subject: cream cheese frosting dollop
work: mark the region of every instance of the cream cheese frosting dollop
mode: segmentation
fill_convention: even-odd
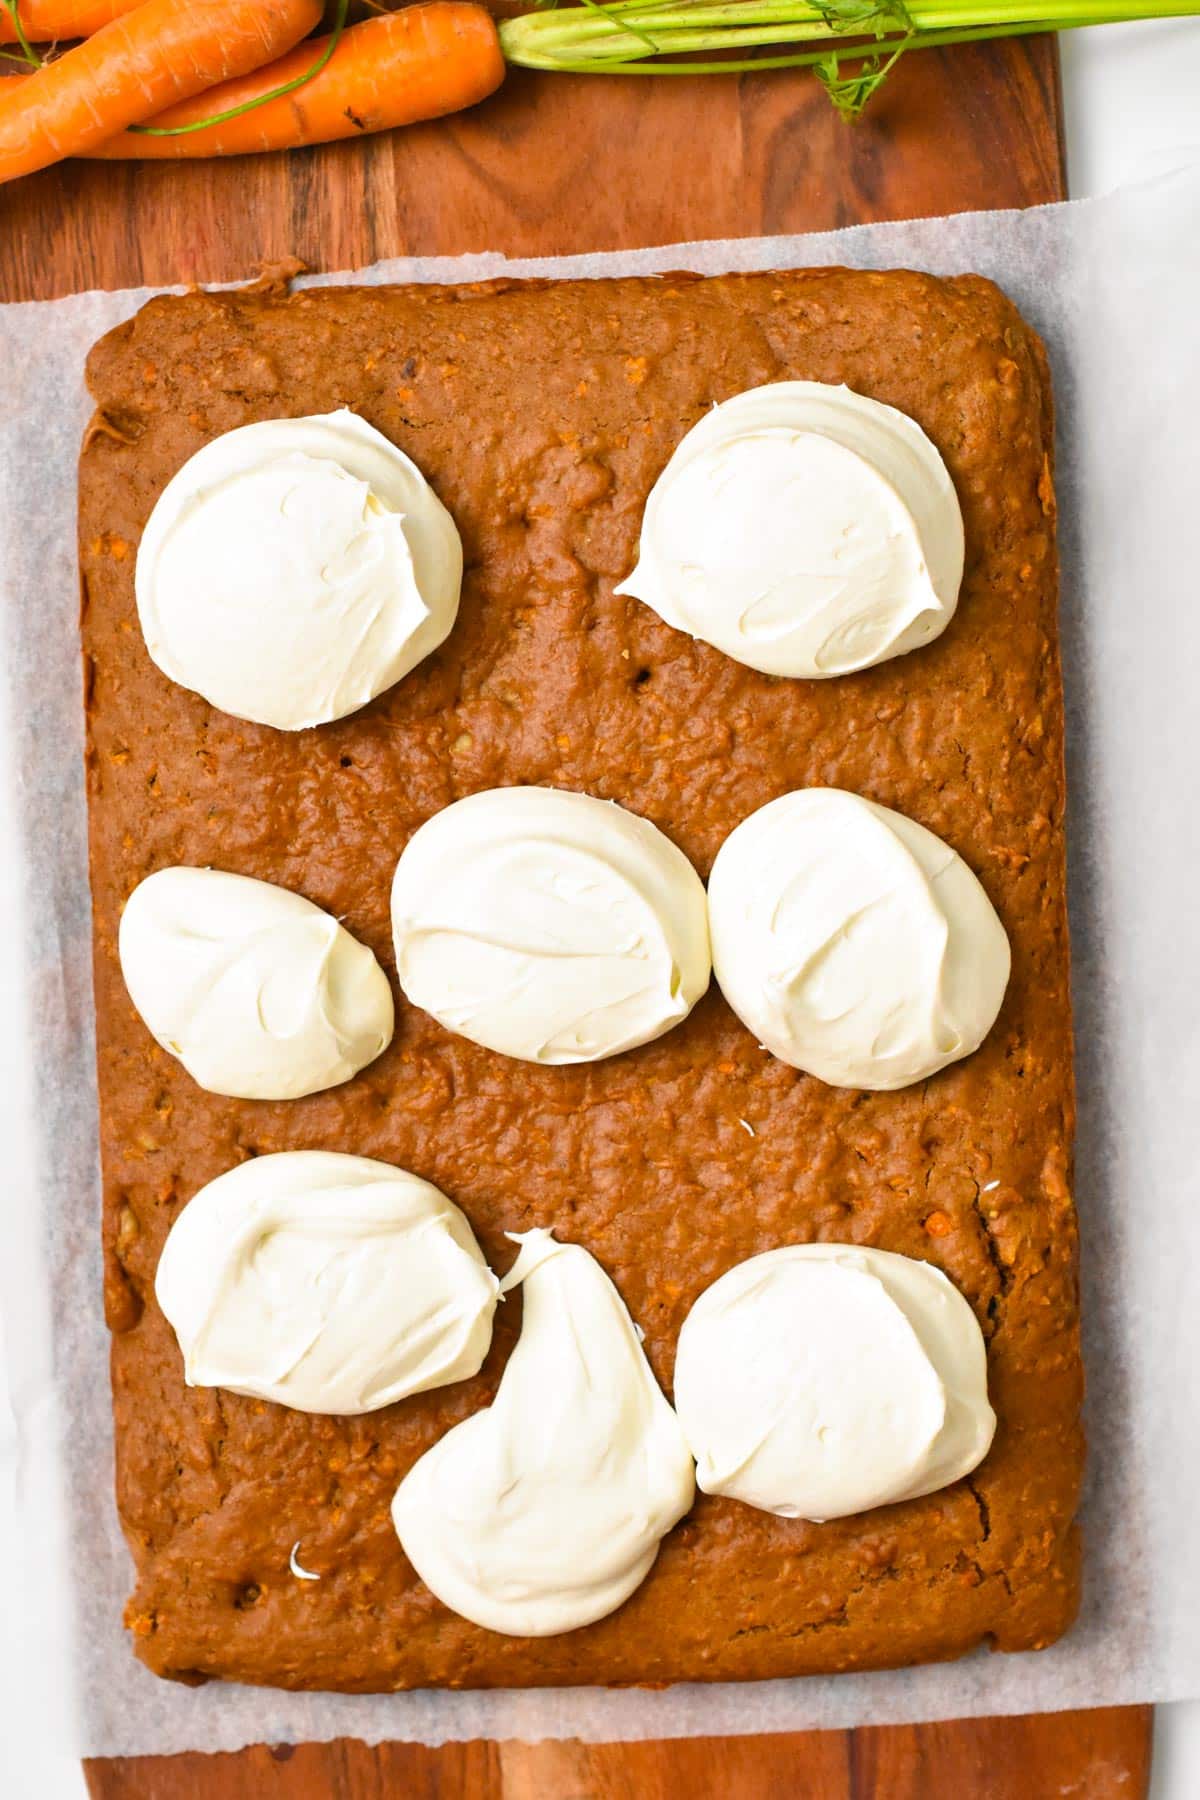
[[[688,1509],[694,1497],[693,1466],[678,1419],[657,1385],[628,1312],[611,1281],[587,1251],[537,1230],[517,1238],[522,1248],[501,1289],[523,1284],[523,1326],[492,1405],[458,1424],[418,1460],[395,1492],[392,1517],[403,1549],[427,1587],[452,1610],[482,1627],[512,1635],[542,1637],[575,1629],[613,1612],[639,1586],[655,1560],[661,1539]]]
[[[999,1013],[1010,971],[1009,939],[978,879],[951,846],[906,816],[843,790],[815,787],[790,793],[762,807],[736,827],[717,852],[708,889],[714,972],[730,1006],[765,1047],[788,1063],[837,1086],[890,1091],[919,1081],[978,1048]]]
[[[448,513],[412,460],[358,415],[345,409],[326,415],[266,420],[237,428],[207,443],[184,464],[159,495],[142,537],[136,564],[136,601],[148,653],[167,676],[234,716],[288,731],[321,724],[351,713],[397,682],[446,638],[457,615],[462,573],[462,542]]]
[[[714,646],[742,664],[775,675],[821,679],[863,669],[931,642],[945,629],[956,607],[964,560],[963,522],[953,483],[937,449],[911,417],[845,387],[809,381],[787,381],[746,390],[710,411],[684,437],[652,489],[645,509],[637,567],[617,589],[649,604],[667,623]]]
[[[450,1029],[494,1051],[544,1065],[595,1061],[654,1039],[684,1018],[707,988],[711,969],[704,887],[686,856],[653,825],[612,802],[548,787],[515,787],[481,791],[444,808],[417,831],[398,860],[392,891],[392,916],[399,982],[408,999]]]
[[[436,1187],[399,1167],[336,1152],[298,1151],[263,1155],[236,1166],[198,1191],[171,1227],[154,1282],[159,1304],[180,1342],[188,1385],[220,1387],[308,1412],[339,1415],[364,1413],[477,1373],[488,1350],[498,1286],[461,1211]]]
[[[395,1017],[390,984],[372,953],[326,912],[295,892],[259,880],[213,869],[173,866],[143,879],[126,903],[119,930],[119,957],[130,998],[157,1042],[180,1060],[198,1085],[211,1092],[241,1098],[284,1100],[318,1092],[346,1081],[378,1056],[391,1040]]]
[[[986,1352],[980,1326],[969,1304],[941,1271],[930,1264],[876,1249],[819,1242],[776,1248],[736,1266],[701,1294],[680,1331],[675,1372],[675,1401],[703,1491],[733,1497],[765,1511],[820,1522],[928,1493],[958,1480],[980,1464],[992,1441],[996,1420],[987,1396]]]

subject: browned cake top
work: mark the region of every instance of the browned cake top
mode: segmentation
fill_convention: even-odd
[[[81,521],[106,1257],[121,1514],[139,1571],[129,1616],[140,1654],[157,1672],[342,1689],[752,1677],[893,1664],[955,1654],[987,1636],[1006,1649],[1045,1644],[1067,1626],[1076,1605],[1080,1374],[1070,1152],[1073,1119],[1049,391],[1041,345],[988,282],[832,271],[722,278],[185,296],[156,300],[93,350],[88,377],[99,410],[82,456]],[[513,1258],[503,1233],[544,1225],[592,1250],[619,1286],[668,1394],[678,1327],[700,1290],[740,1259],[780,1244],[821,1239],[872,1245],[934,1261],[971,1300],[987,1336],[998,1437],[976,1475],[934,1495],[820,1526],[704,1496],[667,1540],[647,1581],[613,1617],[555,1639],[504,1639],[451,1614],[417,1579],[392,1532],[388,1503],[415,1456],[492,1395],[520,1318],[510,1301],[479,1377],[360,1418],[327,1420],[215,1390],[190,1390],[151,1284],[166,1231],[197,1187],[248,1155],[292,1148],[333,1148],[394,1161],[434,1181],[462,1206],[496,1268]],[[705,873],[730,828],[761,804],[799,785],[841,785],[908,814],[946,839],[980,876],[1012,940],[1013,976],[998,1023],[978,1054],[898,1094],[834,1090],[764,1054],[713,988],[682,1025],[654,1044],[594,1065],[547,1069],[502,1058],[448,1032],[401,1001],[394,1044],[347,1086],[288,1104],[228,1100],[203,1092],[151,1038],[126,997],[115,950],[120,909],[139,879],[168,863],[212,865],[294,887],[339,917],[392,969],[387,900],[396,857],[420,822],[466,792],[516,782],[560,785],[619,801],[659,825]],[[458,522],[467,562],[461,614],[445,647],[364,711],[321,729],[285,734],[228,717],[160,675],[144,651],[133,598],[135,548],[156,496],[185,459],[213,436],[257,419],[353,407],[414,457]],[[935,645],[870,671],[826,682],[773,680],[681,635],[613,586],[632,568],[645,496],[681,436],[715,400],[784,377],[846,383],[915,417],[946,459],[965,514],[966,569],[958,615]],[[288,1573],[294,1542],[319,1583]]]

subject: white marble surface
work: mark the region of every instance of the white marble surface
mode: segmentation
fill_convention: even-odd
[[[1171,168],[1200,154],[1200,21],[1181,21],[1157,25],[1127,26],[1067,35],[1063,41],[1063,77],[1066,107],[1071,193],[1076,197],[1098,194]],[[22,1647],[16,1619],[4,1615],[0,1652],[0,1718],[5,1746],[6,1793],[18,1800],[79,1800],[85,1791],[80,1768],[74,1757],[55,1749],[28,1716],[4,1716],[17,1685],[7,1676],[18,1667]],[[1200,1701],[1157,1709],[1153,1800],[1188,1800],[1200,1791]],[[10,1557],[21,1553],[6,1531],[17,1473],[17,1458],[4,1374],[4,1343],[0,1334],[0,1540]],[[10,1073],[12,1045],[0,1031],[0,1116],[20,1084],[4,1078]],[[10,871],[0,871],[1,910]]]
[[[1200,155],[1200,19],[1179,19],[1146,24],[1111,26],[1062,34],[1061,43],[1065,118],[1067,122],[1069,187],[1073,198],[1092,196],[1168,171]]]

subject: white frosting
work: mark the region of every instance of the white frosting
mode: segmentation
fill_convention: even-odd
[[[707,988],[711,968],[704,886],[685,856],[654,825],[610,802],[552,788],[518,787],[482,791],[445,808],[417,831],[398,861],[392,892],[392,914],[399,983],[410,1001],[456,1032],[503,1054],[545,1064],[578,1063],[604,1058],[654,1039],[684,1018]]]
[[[836,1086],[888,1090],[916,1083],[978,1048],[997,1017],[1011,969],[1007,936],[979,881],[954,850],[928,830],[896,812],[838,789],[799,789],[766,805],[736,827],[717,854],[708,885],[714,969],[725,998],[762,1045],[785,1061]]]
[[[931,1492],[961,1478],[980,1463],[992,1442],[996,1419],[987,1398],[986,1351],[976,1315],[957,1289],[933,1265],[879,1250],[822,1243],[784,1247],[748,1259],[704,1291],[681,1327],[675,1371],[675,1403],[697,1466],[698,1486],[783,1516],[823,1521]]]
[[[221,1387],[307,1412],[339,1415],[365,1413],[477,1373],[489,1348],[498,1286],[462,1213],[437,1188],[402,1169],[369,1159],[329,1152],[301,1151],[259,1156],[235,1167],[199,1190],[172,1226],[159,1262],[155,1285],[158,1303],[180,1342],[188,1385]]]
[[[295,1578],[306,1581],[319,1581],[322,1576],[303,1567],[298,1560],[298,1553],[301,1547],[301,1543],[299,1539],[292,1547],[289,1557],[289,1569]]]
[[[940,454],[918,425],[904,413],[840,386],[794,380],[751,389],[713,409],[685,436],[653,488],[645,510],[637,568],[616,591],[632,594],[653,607],[666,622],[758,670],[782,676],[829,677],[868,667],[931,642],[944,630],[955,610],[963,567],[963,527],[957,496]]]
[[[414,1465],[394,1495],[393,1518],[403,1549],[425,1583],[449,1608],[483,1627],[513,1635],[543,1637],[582,1626],[612,1612],[637,1588],[653,1564],[661,1537],[688,1511],[694,1496],[693,1466],[677,1419],[653,1377],[629,1314],[610,1280],[587,1252],[535,1230],[517,1239],[523,1249],[501,1288],[523,1283],[523,1327],[492,1405],[452,1429]]]
[[[463,556],[455,524],[414,463],[361,417],[345,409],[329,415],[262,421],[233,430],[207,444],[187,461],[162,491],[146,526],[137,557],[135,597],[149,655],[165,674],[232,715],[289,731],[324,723],[354,711],[396,682],[446,639],[457,615]]]
[[[225,872],[180,866],[159,870],[140,883],[128,900],[119,927],[119,954],[126,985],[136,1008],[158,1043],[178,1058],[202,1089],[233,1097],[282,1100],[318,1092],[348,1080],[383,1051],[393,1034],[394,1008],[388,980],[371,952],[317,905],[282,887]]]

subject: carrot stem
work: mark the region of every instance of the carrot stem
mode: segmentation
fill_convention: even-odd
[[[506,60],[515,65],[559,72],[692,76],[713,73],[748,73],[791,67],[811,67],[844,117],[856,116],[900,57],[910,50],[1140,19],[1200,14],[1200,0],[584,0],[576,4],[506,19],[498,28]],[[785,51],[766,55],[734,54],[761,48]],[[852,75],[841,72],[842,58],[859,66]]]
[[[925,39],[928,33],[969,29],[985,34],[1042,31],[1145,18],[1189,16],[1200,12],[1200,0],[926,0],[836,0],[731,0],[715,5],[698,0],[585,0],[585,4],[526,14],[503,22],[499,33],[508,61],[523,66],[584,72],[627,72],[648,62],[647,44],[656,59],[682,54],[852,37]],[[659,59],[650,64],[650,72],[666,72],[668,65]],[[696,63],[669,65],[684,73],[696,70]]]
[[[26,34],[18,9],[17,0],[0,0],[0,5],[11,20],[13,34],[22,54],[22,59],[34,69],[42,67],[42,59],[34,50]]]

